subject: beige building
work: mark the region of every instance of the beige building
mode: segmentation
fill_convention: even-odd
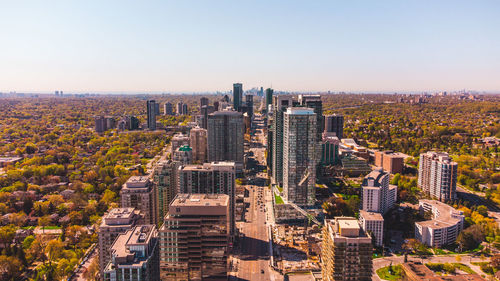
[[[134,208],[115,208],[112,209],[104,215],[98,231],[99,267],[99,271],[102,277],[106,265],[110,261],[111,257],[110,249],[113,243],[119,234],[123,234],[134,226],[141,223],[142,218],[139,210],[135,210]]]
[[[189,145],[190,141],[189,137],[186,135],[182,133],[178,133],[174,135],[171,140],[171,152],[172,154],[180,147],[184,145]]]
[[[404,157],[402,154],[393,152],[394,151],[375,151],[375,166],[381,167],[386,171],[392,174],[401,173],[403,172],[404,164]]]
[[[421,213],[430,212],[432,213],[432,219],[427,221],[417,222],[415,224],[415,237],[423,243],[431,247],[440,247],[444,245],[451,244],[455,242],[459,234],[463,230],[464,222],[464,217],[463,213],[444,203],[434,200],[422,199],[424,200],[419,200],[419,208]]]
[[[158,238],[158,232],[155,225],[140,225],[129,230],[125,233],[118,236],[111,248],[111,261],[108,263],[104,272],[104,281],[154,281],[159,280],[159,270],[158,257],[159,253]]]
[[[126,208],[134,208],[141,211],[144,217],[144,222],[150,224],[157,224],[158,220],[157,218],[158,214],[156,192],[153,184],[150,178],[145,176],[131,176],[127,182],[123,185],[120,192],[121,202],[121,207]]]
[[[356,281],[372,281],[372,239],[360,226],[356,218],[350,217],[337,217],[330,220],[325,220],[325,225],[323,231],[323,240],[321,254],[321,262],[323,281],[345,281],[349,280]]]
[[[191,164],[193,163],[193,152],[192,148],[187,145],[184,145],[180,147],[173,153],[172,158],[173,161],[179,162],[184,165]]]
[[[383,168],[378,167],[367,175],[363,180],[361,194],[361,202],[362,204],[361,209],[365,211],[372,212],[376,212],[384,214],[393,207],[397,200],[397,186],[389,184],[389,174],[381,169]]]
[[[173,199],[177,193],[177,181],[178,169],[181,163],[169,160],[163,160],[165,161],[160,161],[154,166],[153,173],[153,182],[155,186],[154,190],[155,189],[158,207],[158,218],[161,222],[168,211],[168,207],[170,203]]]
[[[170,206],[169,211],[160,230],[160,276],[162,281],[200,280],[227,280],[227,268],[228,251],[230,236],[229,231],[230,227],[229,212],[230,199],[228,195],[222,194],[178,194]]]
[[[420,155],[419,162],[418,185],[427,195],[442,202],[448,202],[456,199],[456,192],[457,176],[458,164],[452,160],[447,153],[441,152],[428,152]]]
[[[359,215],[359,222],[361,227],[366,233],[370,233],[374,241],[375,246],[379,247],[383,247],[384,225],[384,219],[380,213],[368,212],[360,210]]]
[[[207,130],[199,127],[197,127],[190,130],[190,146],[192,149],[193,158],[193,162],[198,163],[203,163],[206,161],[207,157]]]

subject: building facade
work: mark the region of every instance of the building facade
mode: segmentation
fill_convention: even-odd
[[[328,165],[335,165],[339,163],[340,163],[339,150],[339,144],[340,142],[338,138],[333,133],[325,132],[324,132],[322,136],[321,149],[321,154],[320,163],[325,166]]]
[[[194,127],[196,128],[191,129],[189,139],[191,149],[192,147],[193,157],[193,162],[198,163],[203,163],[206,161],[207,157],[207,130],[199,127]]]
[[[404,164],[404,157],[402,154],[393,152],[394,151],[375,151],[375,166],[380,167],[381,167],[386,171],[392,174],[401,173],[403,172]]]
[[[293,97],[288,95],[280,95],[274,96],[273,105],[273,115],[271,128],[272,130],[272,179],[275,184],[282,186],[283,184],[283,131],[284,113],[288,107],[293,107]]]
[[[177,187],[178,169],[181,163],[169,160],[164,160],[159,162],[154,166],[153,173],[153,182],[155,186],[156,196],[158,204],[158,220],[161,221],[164,217],[168,211],[168,207],[170,203],[174,198],[177,193]]]
[[[330,132],[335,133],[338,138],[340,139],[344,138],[343,137],[344,117],[341,115],[334,114],[332,115],[328,115],[324,117],[324,128],[325,132]]]
[[[183,165],[193,164],[193,153],[192,148],[187,145],[183,145],[176,150],[173,155],[172,158],[173,161],[179,162]]]
[[[239,163],[243,163],[244,159],[244,133],[243,116],[241,113],[233,111],[218,111],[208,115],[207,143],[208,157],[208,162],[219,161],[230,161]]]
[[[455,243],[459,233],[463,230],[464,224],[464,217],[463,213],[446,204],[439,201],[423,199],[424,200],[419,200],[419,208],[421,213],[432,212],[432,219],[427,221],[417,222],[415,224],[415,237],[424,244],[430,247],[441,247],[450,244]]]
[[[234,83],[233,86],[233,106],[235,111],[240,111],[241,105],[242,107],[243,93],[242,84],[240,83]]]
[[[447,153],[441,152],[428,152],[420,155],[419,163],[418,186],[429,196],[442,202],[448,202],[456,199],[456,194],[457,174],[458,164],[451,159]]]
[[[361,228],[356,218],[350,217],[337,217],[331,220],[325,220],[325,225],[323,228],[323,242],[321,248],[321,265],[323,281],[346,281],[350,280],[363,281],[372,281],[372,253],[373,249],[372,242],[372,238],[365,232]]]
[[[171,153],[173,154],[179,147],[190,144],[190,138],[186,135],[182,133],[178,133],[174,135],[171,140]]]
[[[379,247],[383,247],[384,229],[384,219],[380,213],[368,212],[361,210],[359,212],[359,222],[362,229],[367,233],[369,233],[373,240],[375,246]]]
[[[111,248],[111,260],[106,267],[104,274],[104,281],[154,281],[159,280],[159,253],[158,232],[155,225],[139,225],[129,230],[125,233],[118,236]]]
[[[314,94],[316,95],[299,95],[298,97],[298,101],[301,106],[304,107],[313,109],[313,110],[316,115],[316,127],[317,125],[316,134],[316,142],[320,142],[322,138],[322,134],[324,130],[323,127],[323,115],[321,95]]]
[[[371,172],[363,179],[361,195],[361,199],[362,203],[361,209],[368,212],[376,212],[384,214],[393,207],[397,200],[397,186],[389,184],[389,174],[379,167]]]
[[[316,167],[318,163],[318,158],[316,136],[316,115],[312,109],[306,108],[288,108],[284,114],[283,133],[283,189],[285,201],[299,205],[313,205],[315,201]]]
[[[154,186],[149,177],[143,176],[131,176],[128,180],[122,187],[120,192],[121,202],[121,208],[134,208],[138,210],[143,214],[144,218],[144,222],[148,224],[157,224],[158,222],[157,216],[158,214],[156,192]]]
[[[170,205],[169,211],[160,230],[161,251],[160,256],[160,276],[162,281],[200,280],[227,280],[228,265],[227,265],[230,236],[229,231],[230,227],[229,214],[230,196],[223,194],[179,194]]]
[[[147,127],[148,129],[153,131],[156,130],[156,104],[155,100],[148,100],[147,103]]]
[[[166,102],[164,105],[164,115],[174,115],[173,106],[173,104],[169,102]]]
[[[134,208],[113,208],[104,215],[98,231],[99,266],[100,277],[103,277],[105,268],[111,259],[111,247],[117,236],[124,233],[136,225],[142,223],[142,217],[139,210],[135,210]]]

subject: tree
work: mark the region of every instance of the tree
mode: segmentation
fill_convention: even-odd
[[[54,261],[60,258],[63,252],[64,248],[64,243],[57,239],[53,239],[48,242],[46,247],[45,248],[45,252],[50,262]]]
[[[460,233],[457,239],[457,242],[460,246],[462,250],[472,250],[478,247],[479,244],[484,241],[484,234],[483,234],[480,226],[478,225],[472,225]]]
[[[38,224],[41,228],[42,226],[42,233],[44,233],[45,227],[50,225],[51,224],[51,220],[49,216],[43,216],[38,219]]]
[[[9,256],[1,255],[0,256],[0,280],[16,280],[21,274],[23,269],[22,262],[17,259],[17,258]]]
[[[492,267],[497,268],[495,269],[500,269],[500,254],[497,254],[492,257],[491,258],[490,262]]]
[[[2,244],[3,248],[5,248],[9,246],[12,242],[15,236],[16,228],[14,225],[8,225],[6,226],[0,227],[0,244]]]

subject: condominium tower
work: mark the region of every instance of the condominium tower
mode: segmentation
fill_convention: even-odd
[[[274,96],[273,105],[273,117],[271,126],[272,134],[272,155],[271,159],[272,163],[272,179],[275,184],[282,186],[283,184],[283,127],[284,113],[288,107],[293,107],[293,97],[288,95],[278,95]]]
[[[217,161],[230,161],[239,163],[243,163],[244,157],[244,139],[243,116],[241,113],[234,111],[218,111],[208,115],[208,127],[207,131],[208,139],[208,162]]]
[[[242,104],[243,97],[243,93],[242,84],[240,83],[234,83],[233,86],[233,102],[234,110],[239,112]]]
[[[326,132],[330,132],[335,133],[338,138],[341,139],[343,138],[343,134],[344,118],[342,115],[332,114],[334,115],[328,115],[324,117],[324,131]]]
[[[177,181],[178,169],[181,163],[169,160],[168,160],[159,161],[154,167],[153,172],[153,182],[155,186],[156,195],[158,203],[158,220],[161,221],[164,217],[168,211],[168,207],[171,202],[174,198],[177,193]]]
[[[368,212],[376,212],[384,214],[393,207],[397,199],[397,186],[389,184],[389,173],[385,172],[382,168],[378,167],[367,175],[363,180],[362,186],[361,197],[362,204],[360,209]]]
[[[448,202],[456,199],[456,194],[457,174],[458,164],[451,159],[447,153],[441,152],[428,152],[420,155],[418,181],[418,186],[427,194],[433,198],[443,202]]]
[[[120,192],[121,202],[121,208],[134,208],[141,211],[144,217],[144,222],[148,224],[155,224],[158,222],[157,217],[158,214],[157,205],[156,191],[154,190],[154,186],[149,177],[143,176],[131,176],[128,180],[122,187]]]
[[[283,133],[283,191],[286,202],[294,203],[298,205],[313,205],[315,202],[315,192],[316,166],[318,163],[318,157],[316,135],[316,115],[312,109],[306,108],[288,108],[284,114]]]
[[[194,127],[196,128],[191,129],[189,138],[190,146],[192,149],[193,158],[193,162],[198,163],[203,163],[206,161],[207,157],[207,130],[199,127]]]
[[[147,103],[147,125],[148,129],[153,131],[156,130],[156,104],[155,100],[148,100]]]

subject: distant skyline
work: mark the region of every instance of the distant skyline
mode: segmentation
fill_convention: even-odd
[[[202,1],[93,1],[42,1],[28,0],[24,1],[1,1],[0,9],[0,92],[52,92],[58,89],[68,93],[110,93],[210,92],[231,90],[233,82],[242,82],[245,90],[254,87],[271,87],[283,91],[405,92],[470,90],[500,93],[500,1],[464,1],[460,0],[420,1],[415,0],[403,1]]]

